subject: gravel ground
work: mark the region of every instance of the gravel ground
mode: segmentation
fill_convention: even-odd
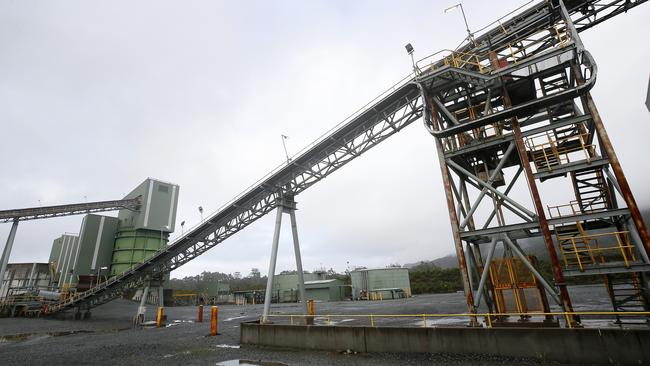
[[[248,346],[239,347],[239,326],[241,322],[258,319],[262,311],[262,305],[231,306],[219,306],[219,336],[209,337],[209,307],[205,312],[205,323],[195,323],[197,307],[170,307],[165,309],[168,319],[166,328],[152,328],[132,329],[131,320],[139,304],[125,300],[117,300],[93,309],[91,320],[75,320],[8,318],[0,319],[0,365],[68,365],[72,364],[91,365],[117,364],[124,365],[216,365],[223,361],[239,359],[271,361],[292,365],[483,365],[519,364],[538,365],[537,361],[493,356],[438,354],[351,354],[344,352],[330,352],[278,349]],[[423,295],[407,299],[365,302],[316,303],[316,314],[404,314],[465,312],[464,295],[457,293],[447,294]],[[580,304],[579,310],[598,310],[607,309],[606,294],[601,287],[582,286],[571,289],[574,302]],[[277,314],[297,313],[300,309],[297,304],[273,304],[273,312]],[[401,325],[418,325],[412,320],[401,320]],[[148,320],[153,317],[155,307],[149,307]],[[459,325],[465,323],[461,318]],[[390,325],[398,325],[393,321]]]

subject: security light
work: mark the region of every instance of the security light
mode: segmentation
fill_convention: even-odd
[[[414,48],[413,47],[409,42],[405,47],[408,54],[410,55],[414,52]]]

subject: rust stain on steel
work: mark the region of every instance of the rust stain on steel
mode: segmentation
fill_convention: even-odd
[[[512,122],[512,127],[516,145],[525,174],[528,182],[530,194],[532,196],[539,224],[550,258],[555,278],[560,290],[560,295],[566,311],[573,312],[572,305],[560,264],[554,245],[537,186],[532,171],[525,146],[522,137],[518,119],[515,117]]]
[[[642,241],[647,254],[650,255],[650,235],[647,228],[625,175],[604,125],[601,117],[589,91],[580,97],[584,107],[589,110],[598,136],[601,147],[604,149],[615,177],[621,190],[622,195],[630,212],[632,219]],[[585,83],[579,69],[575,65],[572,69],[574,75],[579,84]]]
[[[476,313],[472,290],[470,286],[466,260],[459,230],[459,223],[454,202],[451,186],[451,182],[440,138],[434,138],[436,142],[437,153],[441,170],[449,214],[456,251],[467,304],[469,312]],[[430,97],[427,97],[429,105],[431,109],[431,117],[435,116],[434,104]],[[472,322],[475,322],[474,317]]]
[[[647,228],[625,175],[608,136],[590,93],[587,93],[586,97],[589,108],[591,112],[599,139],[606,151],[614,174],[621,189],[622,195],[631,214],[632,218],[642,240],[646,253],[650,254],[650,235]]]
[[[515,142],[521,164],[524,169],[525,174],[538,219],[539,226],[547,248],[551,262],[554,276],[560,291],[560,295],[563,305],[565,311],[573,312],[573,308],[559,260],[554,245],[537,186],[528,157],[528,153],[524,144],[518,119],[516,116],[511,119],[511,123]],[[506,108],[511,107],[512,103],[506,88],[504,84],[502,88],[503,103]]]

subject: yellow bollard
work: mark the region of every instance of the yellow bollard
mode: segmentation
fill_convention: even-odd
[[[212,306],[211,311],[211,327],[210,325],[211,336],[216,336],[218,333],[218,307],[216,306]]]
[[[307,304],[308,304],[308,311],[309,315],[306,322],[309,325],[313,325],[314,323],[314,317],[315,313],[314,304],[314,300],[310,299]]]
[[[158,307],[156,322],[156,325],[159,329],[163,324],[163,307]]]
[[[383,296],[382,292],[379,292],[379,300],[382,301],[383,301]]]
[[[199,323],[203,322],[203,305],[199,305],[198,308],[198,321]]]

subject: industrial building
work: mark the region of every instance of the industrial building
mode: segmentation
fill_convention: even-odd
[[[79,238],[77,235],[67,233],[54,240],[50,254],[49,263],[51,263],[55,269],[53,279],[52,277],[53,282],[58,288],[62,288],[64,284],[69,282],[70,274],[70,269],[75,267],[72,263],[74,259],[73,254],[78,246]]]
[[[33,289],[38,290],[45,290],[49,289],[51,284],[53,271],[49,263],[13,263],[8,265],[5,274],[5,278],[3,285],[0,289],[0,298],[4,298],[17,292],[22,292]]]
[[[395,267],[386,267],[388,268],[370,269],[362,268],[351,271],[352,294],[353,300],[393,299],[411,296],[411,292],[409,276],[409,272],[407,268]]]
[[[297,302],[299,298],[299,281],[297,272],[290,274],[279,274],[274,276],[273,289],[273,302],[280,302],[284,303],[289,302]],[[312,281],[322,280],[326,279],[325,272],[320,272],[316,272],[303,274],[305,282]]]
[[[119,209],[118,218],[90,213],[83,217],[79,234],[65,233],[53,241],[48,263],[9,264],[4,274],[2,286],[0,290],[0,298],[5,297],[10,290],[30,286],[35,290],[52,290],[67,292],[72,289],[85,290],[142,262],[166,244],[170,233],[174,231],[179,186],[154,179],[148,178],[127,195],[124,200],[140,199],[142,204],[137,211],[132,207]]]
[[[169,233],[174,232],[179,186],[149,178],[142,183],[126,196],[125,199],[142,196],[144,204],[141,210],[137,211],[125,210],[120,210],[118,214],[119,225],[115,237],[114,247],[110,271],[111,275],[117,275],[127,270],[148,258],[168,242]]]
[[[336,279],[325,279],[323,280],[305,281],[305,286],[306,296],[308,300],[321,301],[341,301],[349,298],[345,289],[349,289],[349,286],[344,285],[343,281]]]

